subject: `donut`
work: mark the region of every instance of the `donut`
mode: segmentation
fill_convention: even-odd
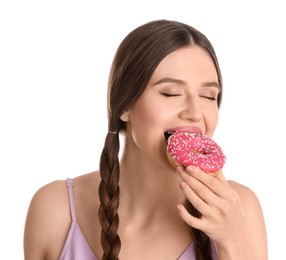
[[[205,172],[211,174],[215,176],[219,174],[225,163],[226,158],[220,146],[214,141],[210,138],[206,136],[199,133],[193,133],[187,132],[175,131],[167,140],[167,157],[171,165],[176,168],[176,167],[181,165],[186,167],[192,165],[198,167]]]

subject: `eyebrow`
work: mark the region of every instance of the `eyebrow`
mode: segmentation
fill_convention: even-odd
[[[171,78],[163,78],[154,83],[154,85],[157,85],[165,83],[176,83],[176,84],[184,86],[187,85],[185,81],[179,79]],[[215,87],[219,89],[221,92],[221,86],[215,81],[211,82],[205,82],[201,85],[204,87]]]
[[[175,83],[179,85],[186,85],[186,82],[182,80],[178,79],[170,78],[163,78],[154,83],[154,85],[157,85],[165,83]]]
[[[204,87],[215,87],[219,89],[221,92],[221,86],[218,84],[220,83],[218,83],[214,81],[215,82],[206,82],[201,85]]]

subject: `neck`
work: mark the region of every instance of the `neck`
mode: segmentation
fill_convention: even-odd
[[[137,215],[144,216],[147,220],[152,214],[152,217],[161,217],[162,215],[166,216],[178,216],[176,205],[185,201],[185,197],[179,187],[181,181],[180,177],[176,174],[176,171],[167,165],[165,166],[151,161],[143,156],[140,157],[140,160],[135,160],[129,156],[128,157],[123,155],[120,165],[120,179],[119,183],[120,187],[120,210],[122,214],[127,211],[129,216],[133,216]]]

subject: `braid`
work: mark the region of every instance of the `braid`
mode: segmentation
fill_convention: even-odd
[[[119,148],[119,138],[118,134],[108,133],[106,138],[104,147],[101,155],[100,164],[100,171],[101,181],[99,187],[99,195],[100,201],[99,214],[99,218],[102,228],[101,237],[101,241],[103,252],[102,260],[118,260],[118,257],[121,245],[120,239],[117,233],[119,224],[118,208],[119,204],[119,162],[118,158]]]
[[[212,253],[212,251],[210,239],[204,232],[198,229],[193,228],[192,230],[194,239],[195,249],[196,259],[199,260],[213,260]],[[188,203],[188,206],[187,206],[191,214],[196,217],[200,217],[201,216],[200,212],[196,209],[194,207],[191,203]]]

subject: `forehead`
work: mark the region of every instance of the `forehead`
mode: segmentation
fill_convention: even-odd
[[[202,48],[196,45],[189,45],[189,46],[178,49],[165,57],[159,64],[155,70],[153,75],[150,81],[155,80],[161,77],[170,77],[179,78],[184,80],[188,78],[197,79],[207,81],[218,81],[218,77],[215,65],[209,53],[208,53]]]

